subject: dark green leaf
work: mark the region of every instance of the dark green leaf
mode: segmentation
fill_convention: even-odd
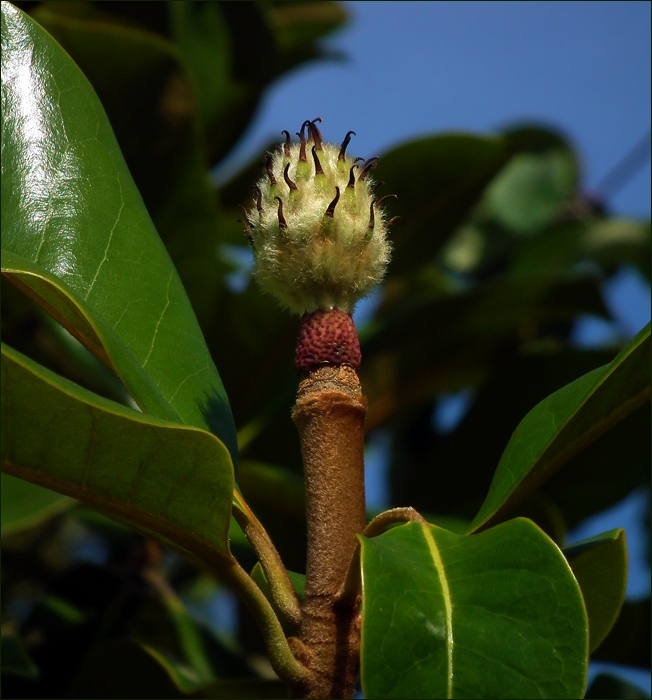
[[[2,674],[8,674],[20,676],[29,679],[36,679],[39,675],[38,669],[31,660],[20,642],[17,638],[3,633],[1,639],[1,645],[0,654]]]
[[[208,686],[191,695],[195,698],[206,698],[212,700],[231,700],[248,698],[254,700],[290,698],[288,686],[278,680],[267,680],[243,678],[244,679],[222,681]]]
[[[589,648],[590,654],[600,645],[613,626],[620,612],[626,594],[628,566],[628,558],[625,531],[620,528],[565,547],[563,551],[581,588],[588,615],[590,633]]]
[[[573,154],[564,149],[554,149],[541,154],[525,153],[517,155],[495,179],[487,189],[483,202],[485,215],[492,217],[512,232],[519,234],[529,234],[542,228],[556,217],[573,197],[577,178],[577,166]]]
[[[597,660],[634,666],[644,668],[649,666],[651,654],[651,615],[650,596],[645,599],[636,601],[625,601],[620,614],[613,628],[600,647],[594,653],[593,658]]]
[[[559,549],[530,521],[518,518],[474,536],[460,536],[434,526],[412,523],[398,527],[374,539],[362,538],[363,608],[361,671],[363,690],[366,698],[580,698],[584,690],[588,663],[588,623],[579,587]]]
[[[649,357],[650,353],[650,323],[627,345],[610,364],[592,371],[551,395],[529,412],[516,429],[499,463],[489,492],[471,527],[471,531],[478,530],[500,520],[513,505],[533,491],[572,457],[650,399]]]
[[[214,321],[223,279],[228,268],[215,253],[216,244],[223,238],[219,213],[207,173],[207,160],[202,139],[197,90],[187,66],[174,43],[152,32],[129,26],[123,22],[107,21],[106,14],[96,9],[94,3],[88,4],[89,17],[71,17],[66,3],[49,3],[38,7],[33,15],[63,46],[95,88],[106,112],[130,171],[183,282],[201,326],[205,329]],[[168,3],[171,9],[189,5]],[[207,3],[202,6],[216,8],[215,3]]]
[[[511,347],[523,337],[533,333],[538,325],[572,321],[580,313],[606,314],[598,281],[595,277],[573,276],[532,278],[488,283],[455,295],[427,294],[424,289],[421,299],[408,299],[385,312],[381,311],[361,339],[364,360],[361,370],[362,381],[370,403],[367,426],[371,429],[406,406],[431,397],[437,393],[478,385],[500,351]]]
[[[147,646],[128,639],[116,638],[94,645],[85,659],[69,691],[68,697],[77,698],[109,697],[116,698],[182,698],[199,686],[199,681],[191,669],[159,652]]]
[[[274,507],[280,511],[301,518],[305,516],[305,489],[304,482],[301,476],[288,470],[267,464],[251,461],[243,461],[240,465],[238,475],[238,483],[250,504],[254,507],[258,504],[269,507]]]
[[[541,493],[552,500],[562,511],[569,528],[576,526],[584,519],[613,506],[626,497],[637,487],[649,490],[652,438],[652,426],[651,405],[647,402],[594,441],[568,462],[565,467],[552,476],[540,489]]]
[[[271,590],[266,576],[259,562],[254,567],[250,575],[260,588],[271,603],[273,600]],[[296,593],[301,601],[305,600],[305,575],[290,571],[288,571],[288,575]]]
[[[487,494],[497,464],[511,435],[524,415],[547,396],[582,375],[613,360],[618,351],[575,350],[557,343],[502,352],[491,365],[489,377],[469,396],[470,405],[467,412],[454,430],[442,433],[433,423],[433,404],[431,400],[400,416],[397,428],[393,432],[391,473],[393,498],[400,503],[409,503],[421,512],[468,514],[470,522]],[[530,511],[517,513],[532,519],[554,539],[558,541],[543,521]],[[557,491],[541,504],[546,512],[556,500]],[[586,474],[572,496],[577,499],[586,487]],[[567,474],[568,470],[561,470],[556,477]],[[609,478],[614,479],[613,469],[609,469]]]
[[[510,158],[508,144],[502,138],[490,138],[461,134],[449,134],[412,141],[382,155],[373,178],[385,183],[381,191],[396,194],[399,198],[397,203],[388,207],[392,215],[399,214],[402,220],[396,224],[392,234],[394,250],[389,272],[390,276],[412,273],[416,267],[432,259],[449,237],[468,215],[479,199],[485,187]]]
[[[634,265],[650,279],[650,246],[651,240],[649,223],[625,219],[590,219],[559,223],[549,228],[539,236],[526,240],[514,256],[510,264],[510,273],[515,276],[526,276],[534,274],[543,274],[568,270],[580,262],[589,261],[599,265],[608,272],[626,263]]]
[[[74,505],[74,500],[50,490],[3,473],[0,477],[1,481],[1,507],[0,511],[3,537],[35,526]]]
[[[127,523],[181,549],[217,559],[228,557],[228,529],[230,520],[233,479],[228,452],[222,443],[206,431],[154,418],[99,397],[58,376],[3,345],[2,352],[2,467],[4,471],[78,499],[119,520]]]
[[[599,673],[590,685],[584,697],[587,699],[604,700],[617,700],[621,699],[636,700],[642,700],[651,697],[638,687],[624,679],[608,673]]]

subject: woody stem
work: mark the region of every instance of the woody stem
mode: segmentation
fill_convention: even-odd
[[[325,364],[306,371],[301,379],[293,416],[299,431],[304,464],[307,505],[307,549],[305,602],[302,608],[300,636],[306,651],[306,658],[301,660],[312,672],[310,682],[294,689],[297,697],[314,698],[349,698],[354,696],[359,660],[360,629],[359,622],[359,596],[353,596],[343,604],[338,596],[346,578],[350,562],[356,548],[356,535],[365,528],[364,465],[363,456],[364,438],[363,427],[366,414],[366,404],[355,369],[348,365]]]

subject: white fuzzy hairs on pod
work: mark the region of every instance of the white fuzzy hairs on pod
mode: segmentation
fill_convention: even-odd
[[[246,212],[245,228],[253,248],[256,265],[256,276],[263,289],[273,295],[285,307],[300,314],[317,310],[339,309],[350,314],[354,305],[382,280],[390,257],[387,216],[373,194],[374,182],[368,174],[377,159],[360,162],[345,153],[352,132],[348,133],[341,147],[324,143],[315,121],[302,124],[299,143],[291,144],[288,131],[285,144],[267,157],[266,173],[255,186],[254,204]]]

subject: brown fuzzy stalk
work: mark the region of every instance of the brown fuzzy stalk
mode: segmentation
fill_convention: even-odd
[[[350,698],[354,696],[359,662],[360,629],[359,618],[359,596],[345,605],[338,601],[338,594],[343,586],[356,544],[356,535],[364,529],[366,522],[365,510],[363,453],[364,441],[363,427],[366,414],[366,404],[355,369],[347,364],[336,365],[316,362],[301,380],[293,415],[300,434],[306,482],[308,540],[306,594],[299,637],[304,646],[301,661],[311,671],[312,681],[294,690],[298,697],[313,698]],[[336,335],[342,316],[333,316],[335,330],[326,328],[325,336]],[[351,350],[345,346],[343,352],[345,357]],[[321,318],[320,323],[328,325],[328,319]],[[311,335],[303,332],[300,339]]]

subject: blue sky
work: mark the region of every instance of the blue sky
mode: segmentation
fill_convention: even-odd
[[[348,26],[324,42],[328,48],[347,54],[347,61],[315,64],[302,68],[275,84],[234,160],[241,162],[242,155],[253,155],[284,128],[294,133],[305,118],[323,117],[322,131],[327,139],[338,142],[349,129],[357,131],[349,150],[363,156],[377,155],[400,142],[433,132],[466,130],[487,133],[519,120],[532,119],[560,127],[577,146],[584,166],[584,183],[592,189],[650,129],[650,2],[393,2],[343,2],[352,17]],[[614,210],[625,215],[650,217],[650,161],[610,202]]]

